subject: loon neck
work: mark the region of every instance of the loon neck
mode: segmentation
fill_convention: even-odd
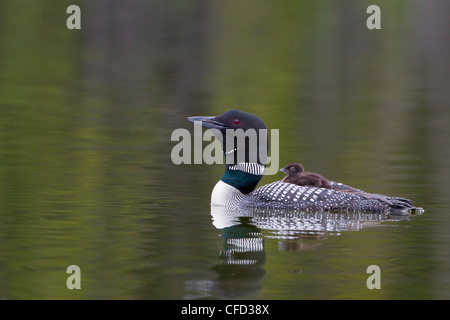
[[[252,163],[245,162],[232,165],[226,164],[225,168],[225,172],[221,180],[239,190],[242,194],[247,194],[253,191],[263,176],[265,168],[265,166],[257,163]]]

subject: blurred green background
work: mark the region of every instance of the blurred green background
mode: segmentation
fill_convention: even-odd
[[[172,130],[192,127],[185,117],[197,115],[218,115],[231,108],[257,114],[270,128],[280,129],[280,166],[292,161],[302,162],[307,169],[368,191],[412,198],[427,211],[406,221],[388,222],[377,227],[318,238],[280,239],[263,230],[265,256],[257,289],[244,297],[271,299],[349,298],[420,299],[450,299],[449,267],[450,151],[450,2],[446,0],[388,0],[192,1],[128,1],[122,0],[62,1],[0,0],[0,299],[179,299],[190,297],[187,292],[200,290],[191,279],[205,283],[205,298],[219,298],[230,295],[230,288],[221,286],[215,265],[223,263],[220,253],[223,234],[211,224],[209,200],[212,188],[223,172],[222,165],[173,165],[170,158]],[[366,266],[379,263],[386,281],[376,293],[365,288]],[[72,264],[81,266],[82,290],[74,291],[66,289],[66,267]],[[366,29],[366,8],[372,3],[381,6],[381,30]],[[72,3],[81,6],[81,30],[66,29],[67,7]],[[209,283],[219,283],[223,294],[212,293]],[[281,179],[281,175],[264,177],[261,184]],[[281,250],[287,246],[297,250]]]

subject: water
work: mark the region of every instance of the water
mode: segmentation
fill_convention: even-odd
[[[287,5],[212,1],[205,3],[98,1],[81,2],[82,31],[69,31],[65,26],[65,4],[46,3],[21,5],[18,1],[2,0],[0,7],[0,299],[387,299],[450,299],[449,229],[450,225],[449,105],[450,65],[449,5],[444,1],[382,2],[383,30],[369,32],[365,27],[365,3],[358,1],[312,3],[293,1]],[[234,107],[259,115],[270,128],[280,129],[280,165],[299,160],[307,169],[364,190],[414,199],[426,212],[410,216],[385,216],[366,214],[341,214],[211,210],[209,203],[211,190],[224,171],[220,165],[173,165],[170,158],[172,130],[180,128],[194,129],[187,116],[219,114]],[[68,290],[66,268],[77,264],[81,270],[81,290]],[[381,289],[368,290],[366,269],[377,264],[381,271]],[[264,177],[260,184],[282,179],[280,175]]]

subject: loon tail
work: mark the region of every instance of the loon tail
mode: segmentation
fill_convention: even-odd
[[[379,194],[368,193],[359,189],[355,188],[339,183],[333,181],[331,183],[332,187],[331,188],[335,190],[350,193],[361,196],[366,199],[374,199],[386,203],[389,207],[391,211],[398,212],[408,212],[413,211],[424,212],[423,208],[414,206],[414,202],[409,199],[401,197],[391,197]]]
[[[405,212],[416,211],[417,213],[421,213],[425,210],[423,208],[414,206],[414,202],[408,199],[398,197],[394,197],[392,198],[388,198],[391,203],[390,207],[392,211],[397,212]]]

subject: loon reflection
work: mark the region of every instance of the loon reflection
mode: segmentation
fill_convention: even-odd
[[[185,299],[212,298],[222,299],[255,297],[262,288],[262,283],[266,272],[264,267],[266,260],[265,239],[278,240],[278,251],[302,251],[316,248],[326,239],[333,236],[337,236],[346,231],[358,231],[367,226],[379,225],[384,221],[392,221],[409,220],[413,216],[397,215],[385,215],[378,213],[339,213],[302,211],[251,209],[234,209],[218,206],[211,206],[212,223],[214,227],[221,231],[221,246],[219,252],[219,262],[212,268],[216,276],[215,280],[192,280],[185,283],[186,289],[190,294],[186,295]]]
[[[323,211],[278,210],[270,209],[233,209],[217,206],[211,206],[212,223],[218,229],[224,229],[240,224],[243,217],[247,217],[250,224],[256,227],[260,230],[267,230],[265,237],[280,239],[294,239],[315,238],[319,239],[326,235],[332,234],[337,235],[344,231],[357,231],[369,224],[379,223],[387,220],[392,221],[405,220],[411,218],[411,216],[401,215],[386,215],[378,213],[363,212],[345,213],[335,213]]]

